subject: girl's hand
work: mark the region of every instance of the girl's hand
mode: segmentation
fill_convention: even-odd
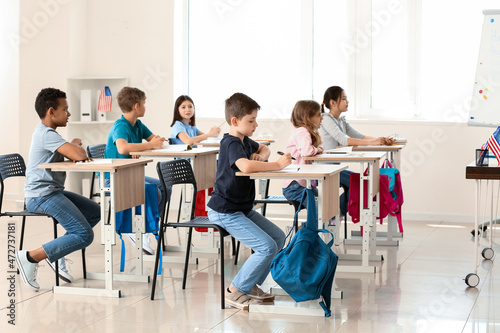
[[[383,138],[384,140],[383,144],[386,145],[391,145],[395,143],[396,141],[396,139],[392,137],[385,137]]]
[[[376,138],[372,140],[371,140],[370,144],[373,145],[383,145],[385,141],[385,138],[383,137],[380,137]]]
[[[279,158],[276,163],[277,163],[280,168],[280,170],[284,168],[292,163],[292,158],[290,153],[286,153]]]
[[[210,130],[208,134],[209,137],[218,137],[218,134],[219,136],[221,130],[220,127],[214,126],[213,126]]]
[[[250,157],[250,160],[261,161],[265,161],[265,160],[262,156],[262,155],[254,153],[254,155],[253,153]]]
[[[323,148],[319,147],[318,146],[317,155],[319,154],[323,154],[324,151]]]

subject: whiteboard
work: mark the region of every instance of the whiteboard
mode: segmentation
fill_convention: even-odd
[[[468,125],[479,126],[497,127],[500,126],[500,10],[483,10],[484,18],[481,40],[473,92],[471,102],[471,107],[468,121]]]

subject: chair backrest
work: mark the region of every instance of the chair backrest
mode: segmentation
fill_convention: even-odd
[[[168,213],[168,208],[164,209],[170,197],[169,192],[174,185],[183,184],[191,184],[193,187],[193,192],[192,203],[196,202],[197,186],[193,170],[190,163],[184,159],[176,159],[176,160],[160,162],[157,163],[157,171],[161,184],[161,196],[160,205],[162,214],[162,218],[164,218],[163,214]],[[194,218],[195,205],[193,204],[191,212],[191,219]]]
[[[87,146],[87,153],[88,157],[93,158],[104,158],[105,148],[106,148],[106,144],[96,144],[98,145]],[[93,196],[98,196],[98,194],[94,193],[94,189],[95,177],[96,173],[94,171],[91,178],[91,184],[89,197],[91,200]]]
[[[99,144],[95,145],[89,146],[87,148],[87,153],[88,157],[95,158],[104,158],[105,148],[106,148],[106,144]]]
[[[2,208],[4,189],[4,180],[10,177],[25,177],[26,167],[24,160],[20,154],[15,153],[13,154],[9,154],[0,156],[0,212],[2,212]]]

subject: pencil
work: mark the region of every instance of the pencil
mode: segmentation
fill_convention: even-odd
[[[276,152],[280,155],[284,155],[284,153],[280,151]],[[292,157],[291,158],[292,160],[296,160],[296,158]]]

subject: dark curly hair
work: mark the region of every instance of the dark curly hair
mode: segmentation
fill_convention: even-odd
[[[55,109],[59,108],[59,98],[63,98],[66,99],[66,93],[58,89],[54,88],[43,88],[38,94],[35,101],[35,109],[40,118],[41,119],[45,118],[47,112],[51,107]]]

